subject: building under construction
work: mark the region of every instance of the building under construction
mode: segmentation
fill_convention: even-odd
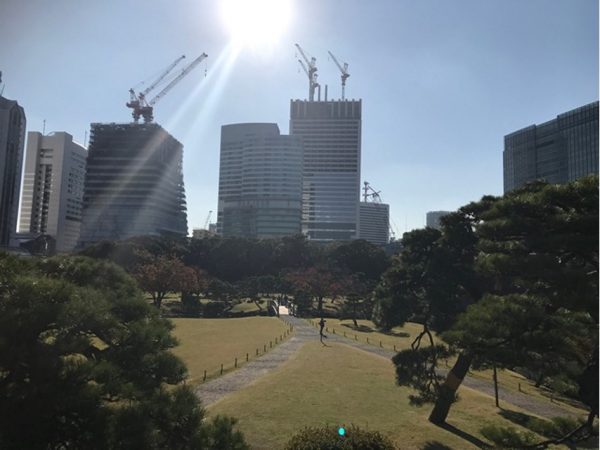
[[[84,194],[80,245],[85,246],[103,240],[120,240],[135,236],[169,234],[187,236],[187,212],[182,170],[183,145],[156,123],[103,124],[93,123],[91,129]]]

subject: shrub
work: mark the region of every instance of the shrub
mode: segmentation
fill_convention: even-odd
[[[537,440],[535,434],[525,431],[521,432],[513,427],[505,427],[493,425],[487,425],[480,429],[481,434],[500,448],[511,449],[517,449],[525,447],[525,446],[534,444]]]
[[[226,306],[224,302],[216,301],[211,301],[204,306],[203,311],[203,317],[208,318],[219,318],[224,316]]]
[[[292,437],[285,447],[286,450],[336,450],[340,449],[347,450],[394,450],[395,448],[390,439],[375,431],[362,430],[358,427],[354,426],[350,426],[346,431],[345,436],[340,436],[336,427],[309,427],[305,428]]]

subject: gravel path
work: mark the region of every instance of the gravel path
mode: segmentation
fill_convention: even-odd
[[[305,320],[290,316],[281,315],[282,320],[294,326],[294,333],[291,338],[281,344],[271,351],[236,370],[220,377],[202,384],[196,389],[196,393],[202,401],[204,406],[211,405],[225,396],[246,386],[279,366],[286,361],[306,342],[318,340],[319,336],[317,328],[311,326]],[[567,416],[573,416],[574,414],[558,405],[540,401],[527,395],[505,389],[499,385],[499,394],[500,402],[513,404],[525,410],[543,417]],[[336,342],[351,346],[383,357],[389,360],[395,353],[389,350],[329,333],[325,343]],[[494,397],[493,383],[466,376],[463,385]]]

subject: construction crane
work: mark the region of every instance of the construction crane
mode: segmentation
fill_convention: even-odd
[[[348,72],[348,63],[344,62],[343,66],[338,62],[337,58],[333,55],[331,51],[327,51],[332,59],[339,69],[341,73],[341,80],[342,92],[341,99],[344,100],[345,98],[345,86],[347,78],[351,75]]]
[[[145,124],[153,121],[153,107],[156,102],[165,95],[185,76],[192,70],[203,60],[207,57],[207,53],[203,53],[180,71],[181,72],[174,78],[157,94],[148,102],[147,95],[154,89],[166,78],[180,61],[185,58],[185,54],[178,58],[147,88],[143,91],[136,94],[133,88],[129,90],[130,96],[130,101],[125,105],[132,109],[132,115],[135,123],[138,123],[140,117],[143,117]]]
[[[211,210],[209,210],[209,212],[205,221],[204,228],[206,230],[208,230],[209,226],[210,219],[213,211]]]
[[[309,61],[309,59],[300,45],[296,43],[295,45],[307,65],[304,64],[302,60],[298,60],[305,72],[308,78],[309,82],[309,101],[314,101],[315,88],[319,88],[319,100],[320,98],[320,87],[317,81],[317,76],[316,57],[311,57]]]
[[[364,184],[363,191],[364,191],[363,196],[364,202],[368,202],[369,197],[373,198],[372,199],[372,202],[377,203],[381,203],[380,191],[375,191],[370,185],[368,181],[366,181],[362,184]]]

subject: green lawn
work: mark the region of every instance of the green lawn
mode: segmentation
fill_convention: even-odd
[[[388,333],[383,333],[377,330],[373,322],[366,320],[358,320],[359,329],[356,329],[352,320],[331,319],[327,319],[326,325],[330,333],[335,333],[342,336],[346,333],[345,337],[365,343],[368,341],[371,345],[380,346],[380,341],[383,348],[401,350],[409,348],[414,339],[422,331],[422,325],[408,322],[403,327],[395,327]],[[515,372],[503,369],[498,371],[498,382],[500,386],[513,391],[518,391],[541,400],[548,400],[553,396],[548,389],[535,387],[534,382]],[[563,402],[560,398],[554,397],[553,401],[562,407],[576,414],[581,414],[581,410],[573,406],[566,398]],[[470,371],[468,375],[492,382],[492,369],[479,371]],[[319,322],[316,318],[308,320],[315,326]],[[454,363],[453,359],[448,362],[449,367]],[[434,334],[434,341],[438,338]]]
[[[252,360],[256,355],[256,349],[263,355],[265,344],[268,352],[270,340],[275,347],[275,337],[278,341],[288,328],[284,322],[274,317],[250,317],[246,318],[212,319],[180,318],[171,319],[175,325],[174,334],[181,343],[172,351],[183,360],[188,367],[189,375],[188,382],[195,383],[201,382],[206,369],[208,378],[220,374],[220,365],[224,364],[224,370],[228,370],[234,367],[235,358],[238,357],[238,365],[245,363],[247,352]]]
[[[500,416],[491,398],[462,386],[460,392],[460,401],[453,406],[447,422],[453,427],[450,431],[435,426],[426,421],[432,406],[416,407],[410,406],[408,400],[409,389],[395,385],[394,370],[390,362],[384,358],[361,351],[342,344],[333,343],[326,347],[317,342],[305,344],[293,358],[278,369],[249,386],[227,397],[208,408],[209,415],[224,414],[233,415],[239,419],[239,428],[254,449],[277,449],[282,447],[292,434],[305,426],[354,424],[366,428],[380,431],[392,438],[399,449],[420,449],[430,443],[430,449],[472,449],[479,448],[471,442],[486,441],[479,432],[482,426],[493,423],[520,427]],[[514,411],[520,412],[515,406]]]

